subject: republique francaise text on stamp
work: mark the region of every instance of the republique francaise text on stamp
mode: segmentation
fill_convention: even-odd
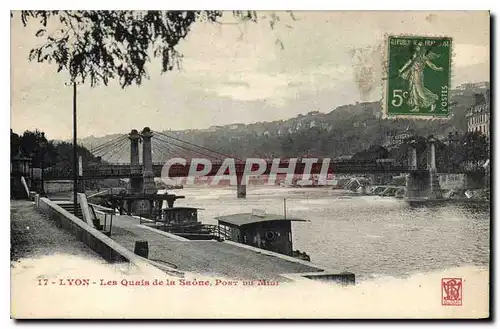
[[[443,37],[401,36],[390,36],[387,38],[388,48],[387,55],[386,84],[384,102],[384,113],[386,117],[396,117],[407,116],[425,118],[447,118],[450,113],[450,107],[451,53],[451,38]]]

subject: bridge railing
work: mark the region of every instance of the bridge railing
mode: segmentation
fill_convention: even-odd
[[[128,177],[141,176],[143,172],[142,166],[131,166],[128,164],[102,164],[100,165],[94,165],[88,166],[83,168],[83,177]],[[73,170],[69,168],[56,168],[52,167],[51,170],[44,172],[45,177],[44,178],[49,180],[52,179],[71,179],[73,176]]]
[[[328,173],[332,174],[341,173],[365,174],[374,173],[405,173],[417,170],[422,171],[430,169],[427,164],[423,164],[417,168],[412,168],[406,164],[395,162],[380,162],[369,160],[363,160],[359,161],[334,161],[330,162]],[[94,178],[121,177],[119,178],[134,177],[140,177],[143,173],[142,165],[132,166],[123,163],[115,164],[106,163],[108,164],[91,165],[83,168],[83,178],[89,179]],[[437,168],[437,172],[448,173],[461,173],[482,170],[483,161],[469,161],[461,163],[457,166],[451,165]],[[72,179],[72,168],[61,168],[53,167],[44,171],[45,179]],[[190,169],[190,163],[186,165],[175,164],[170,167],[169,173],[170,177],[187,177]],[[153,165],[154,175],[160,176],[163,168],[163,164],[157,163]],[[305,163],[298,163],[296,167],[296,174],[303,174],[305,167]],[[245,163],[239,163],[235,165],[237,174],[242,174],[245,167]],[[216,164],[212,164],[212,169],[209,175],[216,175],[222,163]],[[321,162],[313,166],[312,173],[320,173],[323,168]],[[264,175],[269,173],[273,163],[268,163]],[[284,167],[289,163],[286,161],[282,161],[279,167]]]

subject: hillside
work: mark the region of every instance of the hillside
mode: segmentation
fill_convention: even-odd
[[[381,119],[381,104],[377,102],[357,103],[338,107],[327,113],[315,111],[289,119],[270,122],[259,122],[251,124],[234,124],[222,126],[215,126],[201,130],[170,131],[166,132],[186,141],[241,158],[252,157],[261,157],[266,158],[282,156],[287,157],[297,157],[309,155],[335,157],[350,155],[376,145],[384,145],[389,135],[399,134],[406,130],[413,130],[417,135],[426,136],[431,134],[444,138],[450,132],[466,132],[465,110],[473,104],[474,93],[483,92],[490,87],[488,83],[463,85],[452,91],[453,114],[449,120],[427,120]],[[120,136],[116,134],[102,137],[90,137],[80,140],[80,144],[90,149]],[[112,162],[129,160],[129,148],[124,148],[120,153],[102,159]],[[153,162],[164,162],[168,156],[156,151],[153,155]]]

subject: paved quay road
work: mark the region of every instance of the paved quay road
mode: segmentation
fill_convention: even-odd
[[[135,241],[148,241],[149,259],[161,263],[168,265],[180,270],[204,275],[236,279],[259,280],[269,280],[281,282],[290,281],[280,274],[295,273],[320,272],[323,270],[312,264],[310,266],[246,249],[239,246],[213,240],[202,240],[180,241],[172,237],[164,235],[139,225],[139,219],[125,215],[114,216],[111,238],[130,250],[134,251]]]
[[[11,231],[11,263],[24,258],[33,258],[60,253],[65,253],[91,259],[98,260],[101,258],[82,242],[76,240],[74,236],[70,233],[62,229],[57,227],[55,222],[50,220],[36,210],[32,202],[24,200],[11,200],[11,219],[10,223]]]

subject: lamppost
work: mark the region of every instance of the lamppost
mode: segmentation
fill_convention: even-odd
[[[77,142],[77,82],[73,80],[71,83],[65,83],[65,85],[73,87],[73,205],[76,212],[77,204],[78,179],[78,165]]]
[[[47,140],[45,137],[45,135],[43,131],[39,142],[39,146],[41,151],[41,192],[40,194],[44,196],[45,195],[44,186],[44,164],[45,152],[47,145]]]
[[[35,190],[35,186],[34,169],[36,152],[34,151],[33,150],[30,154],[31,159],[30,178],[30,189],[33,191],[37,191]]]

